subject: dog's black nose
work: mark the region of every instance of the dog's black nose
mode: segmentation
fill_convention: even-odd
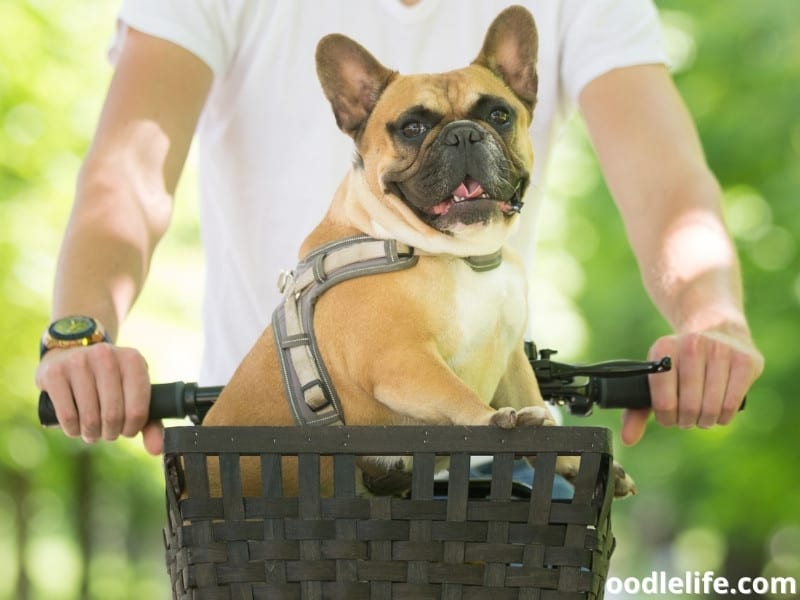
[[[443,130],[441,135],[445,145],[450,146],[465,146],[483,141],[485,137],[484,132],[475,124],[469,121],[456,121],[447,125]]]

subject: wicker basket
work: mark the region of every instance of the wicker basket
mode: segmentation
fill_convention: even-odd
[[[470,598],[601,599],[614,542],[610,527],[610,435],[607,429],[564,427],[516,429],[407,426],[403,427],[238,428],[216,427],[176,427],[165,432],[165,462],[168,522],[165,532],[166,556],[175,599],[381,599]],[[414,467],[409,497],[357,497],[355,489],[355,456],[380,455],[413,455]],[[572,500],[552,500],[555,460],[561,454],[583,456]],[[259,455],[264,476],[262,496],[244,498],[240,488],[239,457]],[[281,493],[279,465],[283,456],[299,456],[300,496],[288,498]],[[512,461],[520,455],[537,455],[536,474],[532,487],[512,486]],[[469,483],[470,457],[494,456],[493,478],[484,486]],[[321,497],[319,479],[320,457],[333,456],[336,488],[332,497]],[[222,469],[222,497],[210,497],[207,466],[209,456],[217,456]],[[450,456],[449,482],[443,483],[434,478],[434,461],[443,455]]]

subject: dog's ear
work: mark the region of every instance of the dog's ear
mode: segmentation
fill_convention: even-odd
[[[366,49],[348,37],[338,34],[330,34],[321,39],[316,49],[316,61],[317,73],[325,95],[332,105],[337,124],[341,130],[355,138],[365,123],[380,95],[396,73],[380,64]]]
[[[531,112],[536,104],[538,85],[538,79],[536,67],[538,48],[538,35],[534,20],[530,12],[521,6],[511,6],[499,14],[491,24],[485,37],[483,46],[478,56],[472,63],[486,67],[500,77],[526,106]]]

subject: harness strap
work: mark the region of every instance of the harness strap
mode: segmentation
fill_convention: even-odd
[[[344,425],[343,415],[338,396],[322,359],[313,328],[314,307],[319,296],[338,283],[358,277],[407,269],[417,264],[419,257],[413,248],[394,240],[380,240],[364,235],[356,235],[326,244],[310,252],[296,267],[294,271],[282,273],[278,284],[284,300],[273,312],[272,321],[275,342],[279,357],[285,391],[296,422],[300,425]],[[489,271],[502,263],[502,249],[490,255],[467,257],[463,259],[475,272]]]
[[[272,321],[275,341],[280,361],[285,390],[296,422],[300,425],[344,425],[339,400],[320,354],[313,327],[314,306],[319,296],[334,285],[357,277],[406,269],[415,265],[419,261],[413,249],[394,240],[377,240],[368,236],[359,235],[342,239],[325,245],[309,253],[297,266],[293,272],[282,274],[279,285],[284,298],[273,314]]]

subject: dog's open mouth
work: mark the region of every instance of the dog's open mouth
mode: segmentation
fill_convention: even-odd
[[[485,191],[480,182],[468,175],[451,193],[448,197],[440,202],[425,209],[428,214],[438,217],[446,215],[455,207],[466,203],[487,202],[494,202],[502,213],[509,216],[520,211],[522,207],[522,202],[520,196],[520,186],[519,184],[509,200],[500,200],[493,198]]]

